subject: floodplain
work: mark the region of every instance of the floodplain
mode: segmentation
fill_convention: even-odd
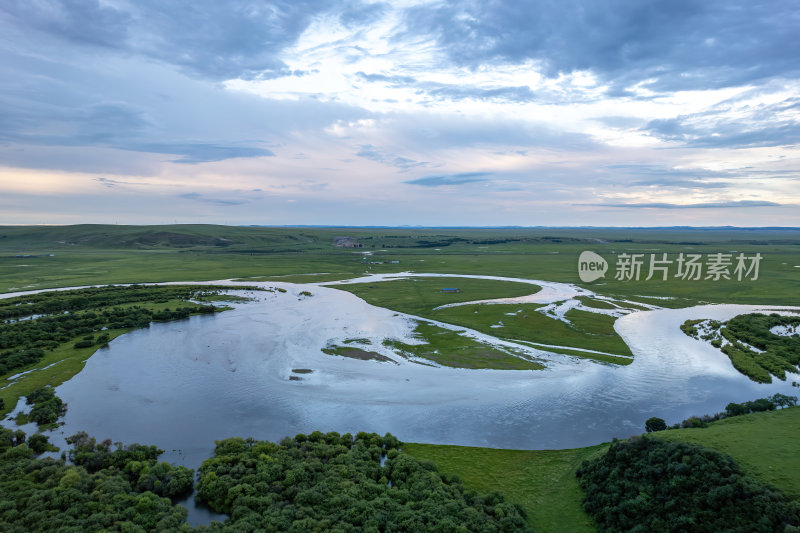
[[[793,393],[796,367],[768,385],[748,379],[708,341],[684,335],[679,327],[687,321],[728,320],[751,313],[792,312],[800,303],[800,237],[797,230],[581,229],[232,228],[209,226],[136,227],[74,226],[46,228],[0,228],[0,288],[5,294],[63,287],[130,283],[205,282],[230,287],[229,296],[213,296],[231,310],[152,325],[146,329],[108,328],[108,348],[74,346],[85,333],[49,348],[37,362],[6,373],[0,383],[4,413],[18,414],[17,399],[52,384],[69,405],[62,425],[50,430],[54,441],[73,430],[86,430],[99,438],[157,443],[171,462],[195,467],[211,453],[214,440],[234,436],[274,439],[315,431],[388,431],[407,442],[405,453],[436,462],[440,471],[459,475],[468,488],[500,491],[527,511],[528,522],[536,531],[593,530],[591,519],[580,509],[581,491],[573,475],[581,460],[601,454],[610,439],[642,433],[645,419],[657,415],[673,423],[687,417],[722,410],[727,402],[752,399],[773,392]],[[769,473],[793,471],[790,450],[797,408],[716,422],[707,428],[666,432],[663,437],[698,441],[732,455],[750,473],[797,497],[796,480]],[[583,284],[576,269],[579,252],[592,249],[613,263],[620,253],[675,257],[682,253],[762,255],[758,280],[713,279],[616,279],[612,276]],[[757,435],[774,434],[775,453],[758,454]],[[335,235],[351,235],[361,247],[350,249],[332,245]],[[155,313],[180,302],[137,302]],[[133,420],[120,412],[148,411],[147,419]]]

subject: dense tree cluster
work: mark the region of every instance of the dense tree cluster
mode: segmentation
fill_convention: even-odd
[[[86,348],[103,345],[109,341],[108,333],[100,333],[95,339],[95,334],[106,329],[144,328],[154,321],[166,321],[185,318],[194,313],[213,313],[219,309],[211,305],[192,305],[154,311],[134,304],[138,302],[157,303],[203,297],[218,293],[222,287],[173,286],[153,287],[134,286],[128,287],[112,287],[66,291],[55,291],[4,300],[0,299],[0,317],[7,317],[0,324],[0,376],[36,363],[44,356],[46,351],[77,338],[74,348]],[[15,320],[21,317],[32,317],[25,320]]]
[[[795,396],[789,396],[777,393],[769,398],[762,398],[755,400],[742,403],[736,403],[732,402],[726,405],[724,416],[725,418],[758,412],[771,411],[781,407],[793,406],[797,404],[798,398]]]
[[[666,430],[667,428],[666,422],[662,419],[657,417],[652,417],[647,420],[645,424],[645,428],[648,433],[658,431]]]
[[[464,488],[459,479],[440,474],[432,463],[421,462],[398,451],[400,443],[392,436],[361,433],[357,435],[315,432],[283,440],[280,444],[237,438],[218,441],[214,457],[205,461],[200,469],[197,499],[206,502],[213,510],[230,514],[230,522],[240,531],[295,532],[318,531],[347,532],[420,531],[470,531],[491,532],[528,530],[522,510],[496,493],[481,495]],[[212,530],[226,530],[225,526],[212,524]]]
[[[594,518],[600,532],[692,531],[697,532],[770,532],[797,531],[793,527],[800,527],[800,503],[789,499],[778,491],[747,476],[730,457],[709,449],[687,443],[669,442],[647,437],[636,437],[626,441],[615,441],[605,455],[590,462],[584,462],[577,472],[582,487],[585,491],[584,508]]]
[[[27,444],[30,449],[37,455],[49,450],[52,451],[58,451],[58,448],[50,444],[47,436],[40,433],[35,434],[30,436],[27,440]]]
[[[12,430],[4,427],[0,427],[0,453],[11,447],[18,446],[26,442],[26,435],[24,431],[20,430]]]
[[[121,443],[116,443],[116,448],[112,450],[112,443],[108,440],[98,443],[83,431],[67,439],[68,443],[74,445],[69,454],[70,461],[85,468],[90,474],[109,469],[124,472],[130,485],[139,492],[149,491],[160,496],[174,497],[186,494],[192,490],[194,479],[194,471],[183,466],[174,466],[157,460],[163,451],[154,446],[134,444],[123,447]]]
[[[34,405],[28,415],[28,419],[40,425],[52,424],[56,422],[58,418],[62,416],[66,413],[67,406],[55,393],[53,386],[46,386],[36,390],[26,397],[26,405]]]
[[[38,455],[46,451],[58,451],[58,448],[50,444],[47,436],[39,433],[37,433],[27,438],[23,430],[13,430],[0,427],[0,454],[7,449],[16,446],[23,444],[27,444],[28,448]]]
[[[82,432],[69,438],[69,460],[36,459],[34,449],[47,447],[47,438],[37,434],[26,440],[23,432],[0,428],[0,531],[14,533],[45,531],[83,532],[91,531],[298,532],[318,531],[343,532],[529,532],[521,508],[504,501],[500,493],[478,494],[464,488],[458,479],[440,474],[432,463],[421,462],[398,451],[401,443],[391,435],[316,433],[284,439],[280,444],[237,438],[218,441],[214,457],[202,463],[197,499],[207,501],[215,510],[231,514],[230,520],[192,529],[185,523],[186,509],[172,504],[169,498],[184,493],[192,487],[194,471],[156,461],[162,452],[154,446],[99,443]]]
[[[20,369],[37,362],[44,357],[44,353],[43,349],[22,347],[0,352],[0,375],[5,375],[15,370]],[[0,337],[2,337],[2,327],[0,327]]]
[[[23,442],[14,442],[7,446],[6,430],[0,429],[0,531],[7,533],[27,533],[45,531],[81,532],[92,531],[126,531],[133,532],[156,531],[192,531],[185,521],[187,509],[175,505],[167,498],[161,497],[149,490],[142,490],[129,481],[130,476],[126,471],[110,467],[91,472],[82,466],[66,464],[63,460],[36,459],[30,445],[36,434],[30,438],[27,445]]]

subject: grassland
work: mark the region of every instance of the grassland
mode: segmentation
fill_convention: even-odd
[[[582,461],[591,459],[605,452],[607,445],[567,450],[528,451],[424,444],[406,444],[403,449],[407,453],[420,459],[434,461],[441,472],[458,475],[467,487],[481,491],[497,490],[503,493],[509,501],[519,504],[526,512],[530,526],[537,532],[595,532],[591,518],[583,511],[581,504],[583,493],[574,474]]]
[[[429,324],[420,322],[415,330],[415,336],[424,341],[424,344],[408,344],[393,340],[386,340],[385,344],[407,358],[418,358],[430,360],[444,366],[462,368],[485,369],[520,370],[542,370],[544,366],[528,359],[523,355],[513,355],[506,350],[482,343],[453,331]]]
[[[587,349],[621,355],[632,355],[628,347],[613,329],[614,317],[575,310],[571,310],[565,315],[571,325],[537,311],[541,306],[535,304],[513,305],[499,304],[497,305],[472,305],[449,308],[433,312],[431,318],[471,328],[508,339],[521,340],[544,344]],[[501,328],[490,327],[503,323]]]
[[[390,358],[370,349],[373,341],[363,338],[354,338],[342,340],[342,345],[329,346],[322,350],[326,354],[365,360],[374,360],[388,362],[394,362],[401,358],[420,364],[435,363],[439,365],[459,368],[515,370],[538,370],[546,367],[534,361],[526,354],[484,343],[469,337],[462,335],[463,331],[454,331],[425,322],[417,321],[413,335],[421,344],[409,344],[396,339],[384,339],[383,345],[393,351],[396,357]]]
[[[516,342],[554,353],[562,354],[585,359],[590,359],[599,362],[609,363],[623,366],[633,363],[631,358],[587,351],[579,349],[571,349],[560,347],[554,347],[540,343],[518,340],[517,338]]]
[[[794,229],[593,229],[519,228],[497,229],[323,228],[274,228],[185,225],[143,227],[82,225],[58,227],[0,227],[0,292],[93,284],[229,279],[316,282],[350,278],[365,274],[410,271],[437,273],[494,275],[577,283],[609,297],[642,301],[646,295],[671,298],[651,301],[661,306],[680,307],[703,302],[800,305],[800,240],[800,230]],[[414,306],[430,308],[453,301],[452,296],[477,299],[519,295],[533,288],[511,283],[471,288],[459,280],[463,292],[456,295],[432,292],[429,299],[420,292],[400,291],[390,297],[374,292],[372,302],[511,339],[599,351],[609,355],[596,355],[562,349],[557,351],[618,364],[627,364],[628,349],[614,332],[610,318],[570,312],[571,327],[525,309],[526,322],[514,317],[486,316],[501,309],[479,310],[480,320],[462,315],[468,307],[426,314]],[[610,277],[586,286],[577,278],[577,256],[587,248],[603,255],[612,263],[618,253],[667,254],[674,258],[678,253],[760,253],[763,258],[758,281],[713,280],[685,281],[671,277],[667,280],[617,281]],[[333,247],[334,236],[350,235],[364,247],[359,249]],[[384,264],[361,264],[362,252],[371,252],[370,259]],[[609,304],[589,298],[587,305],[605,309]],[[433,280],[427,283],[438,285],[455,281]],[[489,328],[503,320],[503,328]],[[404,288],[393,284],[391,291]]]
[[[800,445],[797,441],[800,437],[800,406],[778,410],[738,416],[717,421],[704,428],[692,428],[664,431],[653,434],[659,438],[691,442],[712,448],[731,456],[750,474],[762,481],[770,484],[795,498],[800,499]]]
[[[427,316],[437,307],[448,304],[497,298],[515,297],[529,295],[539,291],[541,287],[525,283],[491,280],[463,278],[432,278],[419,277],[371,283],[336,285],[332,287],[353,293],[374,305],[420,316]],[[442,292],[445,287],[458,288],[460,292]]]
[[[588,297],[580,296],[575,298],[584,305],[588,307],[599,309],[617,309],[618,307],[607,301]]]
[[[502,297],[519,296],[536,292],[527,284],[489,280],[476,280],[465,278],[412,278],[383,282],[340,285],[335,287],[354,293],[371,304],[418,316],[465,327],[505,339],[607,352],[613,356],[596,355],[599,359],[618,364],[629,364],[632,360],[612,355],[631,356],[629,348],[613,329],[615,317],[573,309],[566,314],[569,324],[538,311],[543,306],[535,304],[476,304],[436,309],[445,304]],[[458,293],[441,293],[441,287],[457,287],[462,291]],[[595,358],[596,354],[575,351],[585,358]]]
[[[0,227],[0,292],[91,284],[205,280],[237,278],[315,281],[347,278],[363,274],[407,271],[494,275],[577,283],[608,296],[626,298],[647,295],[675,298],[653,302],[665,306],[686,306],[702,301],[715,302],[800,305],[800,230],[794,229],[597,229],[521,228],[493,229],[321,228],[261,228],[190,225],[150,226],[119,226],[81,225],[57,227]],[[679,279],[627,281],[603,279],[589,285],[581,284],[577,274],[577,256],[588,248],[612,261],[617,253],[671,254],[686,253],[761,253],[763,257],[758,281],[713,280],[685,281]],[[350,235],[364,246],[360,249],[337,248],[332,245],[333,236]],[[399,264],[360,264],[360,251],[371,251],[373,260],[399,260]]]

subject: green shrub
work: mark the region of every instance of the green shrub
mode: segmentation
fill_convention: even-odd
[[[584,508],[595,520],[600,531],[610,532],[691,531],[696,533],[731,531],[784,531],[786,527],[800,526],[800,502],[793,501],[775,489],[747,476],[731,458],[716,451],[688,443],[663,441],[655,438],[641,437],[623,441],[615,441],[604,456],[590,462],[584,462],[576,473],[585,492]]]
[[[50,444],[47,436],[37,433],[28,438],[27,443],[29,448],[37,454],[37,455],[42,453],[50,448]]]
[[[216,511],[230,514],[245,531],[470,531],[493,532],[529,531],[521,508],[508,502],[498,493],[478,494],[464,488],[458,479],[440,474],[432,463],[418,460],[402,453],[399,449],[401,443],[391,435],[358,433],[354,439],[348,434],[314,432],[282,440],[280,444],[237,438],[218,441],[214,457],[206,460],[200,469],[197,497]],[[387,456],[385,465],[381,467],[381,458]]]

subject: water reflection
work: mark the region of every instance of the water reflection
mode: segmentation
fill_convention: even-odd
[[[684,335],[678,327],[687,319],[706,318],[725,320],[739,314],[768,308],[738,305],[703,306],[677,310],[667,309],[634,313],[617,320],[616,327],[636,357],[628,367],[616,367],[528,349],[549,361],[547,371],[507,371],[436,368],[408,363],[398,365],[327,356],[319,349],[348,338],[373,338],[377,347],[385,337],[408,338],[415,325],[401,314],[372,306],[348,292],[312,285],[274,284],[285,288],[287,292],[263,293],[255,303],[238,304],[235,310],[211,316],[203,315],[176,322],[162,323],[121,336],[90,358],[82,372],[56,390],[69,407],[63,424],[50,439],[63,448],[63,438],[83,429],[99,440],[154,444],[167,451],[161,459],[195,468],[212,453],[215,439],[238,436],[277,441],[288,435],[321,431],[392,433],[406,441],[527,449],[569,448],[590,445],[643,432],[645,419],[656,415],[672,423],[691,416],[722,411],[727,403],[763,397],[778,392],[793,394],[792,379],[768,385],[754,383],[734,370],[727,357],[709,345]],[[185,499],[191,525],[225,519]],[[550,284],[551,293],[571,296],[570,289]],[[297,373],[293,369],[310,369],[311,373]],[[299,296],[308,289],[313,297]]]
[[[628,367],[613,367],[556,355],[546,371],[506,371],[435,368],[411,364],[395,365],[327,356],[319,352],[331,339],[408,334],[413,327],[397,313],[372,307],[350,293],[315,286],[313,298],[298,298],[298,293],[308,287],[285,284],[288,293],[265,294],[264,299],[215,316],[198,316],[179,322],[157,324],[116,339],[109,348],[94,355],[80,374],[58,388],[58,394],[69,404],[63,434],[83,429],[99,439],[156,444],[167,451],[166,459],[195,467],[213,450],[214,440],[239,435],[274,440],[301,432],[322,431],[392,433],[407,441],[531,449],[565,448],[589,445],[642,432],[645,419],[655,415],[672,422],[693,415],[721,411],[725,404],[792,390],[790,383],[758,384],[737,373],[723,354],[706,344],[681,334],[678,326],[688,318],[725,318],[758,309],[754,306],[726,305],[635,313],[620,319],[616,326],[637,357]],[[296,367],[314,370],[311,374],[294,375]]]

